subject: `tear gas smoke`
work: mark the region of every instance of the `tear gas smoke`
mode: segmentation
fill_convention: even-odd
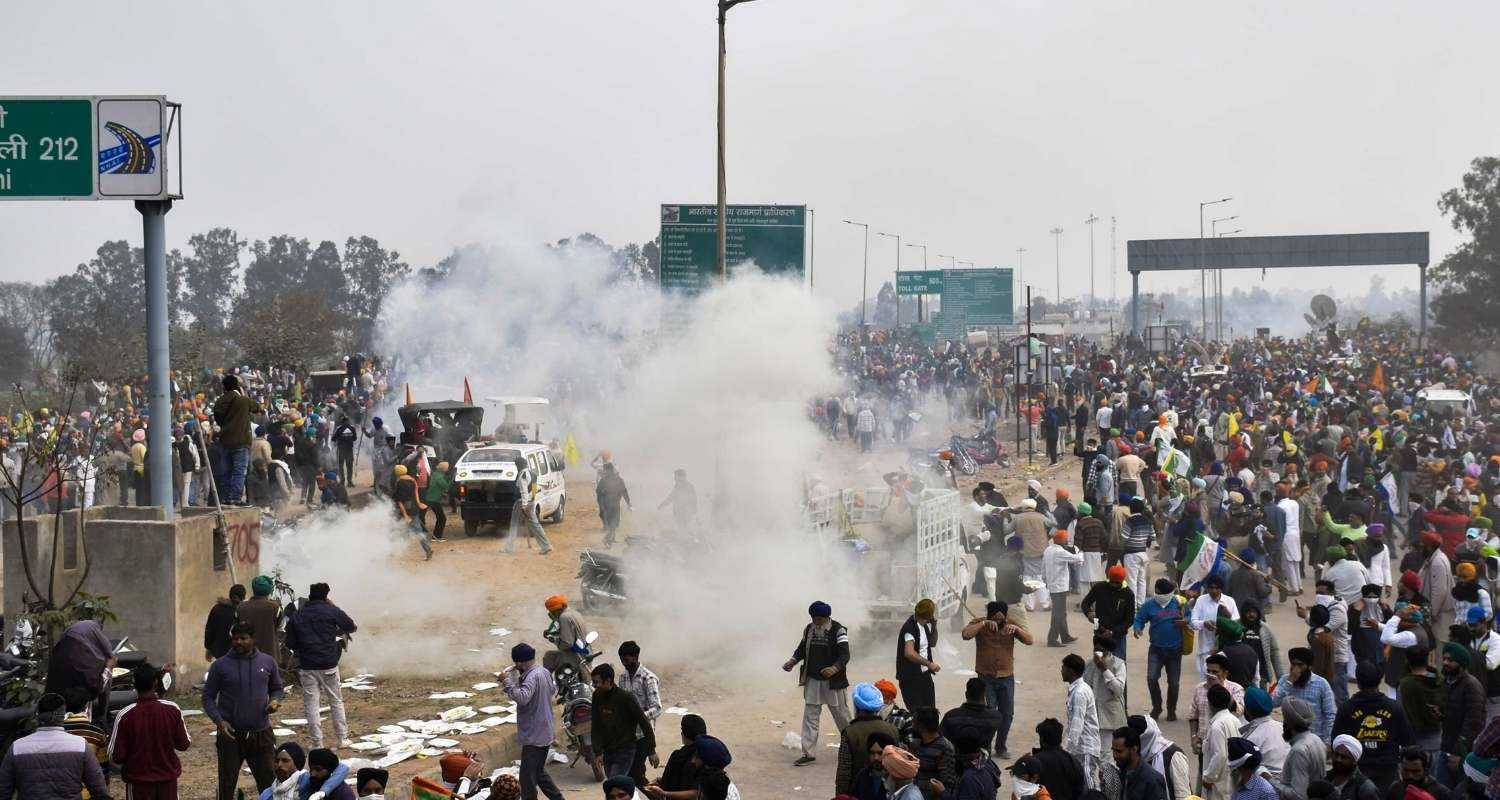
[[[798,284],[748,271],[692,302],[670,300],[654,289],[623,279],[603,251],[588,247],[521,249],[468,249],[447,277],[431,284],[417,279],[393,291],[382,314],[378,352],[395,354],[418,400],[448,399],[468,375],[477,401],[491,395],[541,395],[552,399],[553,424],[543,429],[543,439],[573,434],[586,460],[599,450],[611,450],[638,510],[652,509],[671,491],[673,469],[685,469],[698,492],[700,544],[687,543],[626,514],[621,533],[663,537],[666,542],[648,570],[632,577],[632,611],[621,627],[653,653],[654,663],[720,664],[766,675],[766,665],[784,661],[814,599],[829,601],[846,626],[862,622],[857,590],[828,550],[801,522],[803,480],[817,464],[823,437],[807,415],[808,399],[839,386],[827,352],[835,315]],[[360,559],[334,587],[341,603],[349,602],[349,583],[383,587],[371,612],[425,618],[434,632],[471,624],[482,597],[452,597],[453,586],[420,576],[394,584],[368,578],[411,544],[402,533],[383,533],[378,548],[359,540]],[[362,521],[301,537],[321,558],[308,575],[328,576],[334,552],[345,552],[371,529],[393,527],[363,514]],[[586,472],[576,469],[569,474],[572,497],[591,492]],[[498,411],[487,407],[485,428],[493,429]],[[546,588],[576,596],[576,585]],[[409,653],[415,648],[404,638],[396,649]],[[373,651],[375,643],[360,642],[359,653]],[[502,622],[520,629],[532,620]]]
[[[484,638],[484,630],[461,630],[460,620],[481,620],[485,602],[484,586],[437,580],[430,564],[409,561],[416,546],[412,534],[393,518],[386,503],[377,503],[354,513],[315,516],[271,542],[270,565],[304,598],[312,582],[328,582],[332,600],[360,626],[344,659],[344,675],[367,671],[377,674],[436,675],[463,669],[492,670],[498,654],[468,652]],[[455,616],[455,609],[466,609],[469,613]]]

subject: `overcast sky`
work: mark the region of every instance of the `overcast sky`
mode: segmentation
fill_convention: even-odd
[[[847,217],[927,245],[930,264],[946,253],[984,265],[1014,266],[1021,246],[1028,281],[1053,294],[1053,226],[1061,226],[1064,294],[1087,290],[1089,213],[1099,215],[1095,241],[1100,295],[1109,294],[1110,217],[1118,218],[1118,291],[1127,294],[1126,239],[1197,235],[1197,202],[1233,195],[1215,216],[1237,215],[1246,234],[1431,230],[1435,264],[1457,239],[1434,205],[1475,156],[1500,151],[1500,104],[1493,103],[1500,7],[1496,2],[1073,3],[973,0],[757,0],[730,13],[729,202],[806,204],[817,210],[816,291],[852,303],[858,298],[862,239]],[[714,0],[489,2],[27,3],[8,8],[0,60],[0,93],[161,92],[185,105],[185,195],[168,218],[169,243],[221,224],[254,238],[287,232],[318,239],[371,234],[421,267],[463,241],[552,240],[587,230],[618,244],[652,238],[662,202],[712,202],[714,195]],[[139,218],[127,202],[0,204],[0,279],[44,279],[69,270],[106,238],[141,239]],[[1266,285],[1343,285],[1360,294],[1369,270],[1273,272]],[[871,235],[871,288],[894,267],[894,243]],[[1388,285],[1414,285],[1415,269],[1385,268]],[[1260,281],[1257,270],[1231,277],[1230,287]],[[921,266],[921,250],[906,248],[903,264]],[[1147,277],[1146,289],[1187,282]]]

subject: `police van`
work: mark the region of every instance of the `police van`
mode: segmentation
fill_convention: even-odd
[[[566,489],[563,460],[542,443],[509,443],[489,444],[471,443],[470,448],[455,463],[455,484],[466,535],[475,536],[482,524],[509,525],[514,504],[517,498],[517,476],[522,467],[529,470],[534,479],[530,500],[539,520],[564,521],[566,501]]]

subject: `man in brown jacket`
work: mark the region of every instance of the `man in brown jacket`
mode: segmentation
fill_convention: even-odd
[[[974,640],[976,644],[975,671],[986,686],[988,704],[998,710],[1002,717],[1002,722],[996,733],[994,744],[994,756],[1001,759],[1008,758],[1007,737],[1014,715],[1015,686],[1014,669],[1014,644],[1017,640],[1026,645],[1032,645],[1034,639],[1026,628],[1008,620],[1008,604],[1002,601],[990,601],[986,607],[986,618],[972,620],[963,628],[961,635],[964,640]]]
[[[1030,498],[1023,500],[1019,509],[1012,509],[1015,534],[1023,543],[1022,554],[1024,567],[1022,576],[1026,579],[1040,582],[1044,579],[1042,554],[1050,542],[1049,532],[1046,517],[1037,510],[1036,500]],[[1050,609],[1051,601],[1045,590],[1040,590],[1027,595],[1027,609],[1035,610],[1039,601],[1042,609]]]

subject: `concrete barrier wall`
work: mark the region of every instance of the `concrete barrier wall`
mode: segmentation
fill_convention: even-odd
[[[106,628],[112,637],[127,635],[158,664],[171,660],[183,667],[197,668],[206,665],[202,645],[204,619],[217,597],[225,596],[231,583],[229,563],[221,560],[222,569],[215,569],[214,514],[192,510],[170,523],[162,522],[160,508],[96,507],[82,513],[83,537],[78,540],[79,512],[64,512],[59,526],[55,516],[29,517],[20,533],[12,520],[6,523],[0,545],[3,568],[4,613],[9,621],[24,612],[33,595],[22,564],[22,535],[31,572],[42,593],[47,591],[47,565],[52,562],[53,597],[59,604],[77,587],[90,594],[109,596],[111,609],[120,619]],[[231,540],[239,544],[233,572],[240,582],[246,582],[258,571],[260,522],[256,509],[235,509],[225,511]],[[64,557],[71,552],[76,554],[74,561]]]

